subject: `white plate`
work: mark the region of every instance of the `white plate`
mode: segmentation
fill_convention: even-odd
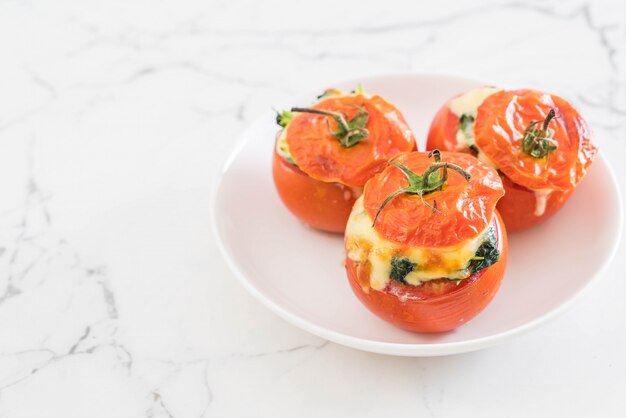
[[[411,333],[396,328],[373,315],[356,298],[349,287],[343,264],[342,237],[316,231],[306,227],[290,214],[280,201],[272,182],[271,161],[277,127],[274,113],[269,111],[250,126],[218,177],[213,196],[213,219],[217,240],[225,259],[247,289],[270,309],[293,324],[326,339],[362,350],[395,355],[416,356],[444,355],[465,352],[487,347],[534,328],[564,310],[587,285],[600,275],[615,253],[622,228],[622,206],[614,176],[605,158],[600,154],[566,206],[551,220],[531,230],[510,236],[510,255],[508,268],[500,290],[490,305],[474,320],[452,332],[436,335]],[[352,81],[333,86],[351,90],[360,81],[369,92],[379,93],[400,109],[413,129],[422,151],[431,119],[442,104],[454,95],[483,83],[448,76],[432,75],[390,75]],[[313,93],[293,101],[290,105],[306,105],[315,97]],[[543,256],[545,248],[556,248],[548,259]],[[582,247],[579,242],[594,242]]]

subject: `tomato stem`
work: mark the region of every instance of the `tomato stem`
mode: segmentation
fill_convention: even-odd
[[[355,116],[348,121],[343,113],[327,110],[295,107],[290,110],[293,112],[298,112],[322,115],[331,117],[336,121],[338,130],[334,131],[331,129],[329,123],[328,128],[332,136],[336,138],[344,148],[349,148],[364,140],[369,136],[369,132],[366,126],[368,118],[368,113],[362,105]]]
[[[547,115],[543,122],[543,129],[544,131],[548,129],[548,126],[551,120],[556,117],[556,113],[554,109],[550,109],[550,110]]]
[[[349,126],[343,114],[338,112],[331,111],[318,109],[294,107],[290,110],[293,112],[297,112],[315,114],[330,116],[343,128],[346,130],[349,130]]]
[[[553,139],[554,131],[549,129],[550,122],[557,117],[554,109],[550,109],[547,115],[543,121],[533,121],[530,122],[525,131],[522,141],[522,151],[528,155],[535,158],[542,158],[546,157],[558,147],[558,142]],[[538,126],[540,122],[541,122],[541,129]]]
[[[441,154],[439,150],[434,150],[428,153],[428,157],[434,157],[435,161],[428,166],[422,175],[418,175],[403,165],[395,161],[388,162],[388,164],[397,168],[404,174],[408,181],[409,185],[398,189],[391,193],[382,203],[377,212],[373,221],[372,228],[375,224],[384,207],[392,200],[400,194],[411,194],[419,196],[423,203],[434,212],[446,215],[437,208],[437,203],[435,199],[432,206],[424,199],[425,195],[442,189],[448,178],[448,168],[458,173],[468,182],[471,180],[471,175],[458,165],[447,162],[441,162]],[[438,175],[433,177],[434,173]]]

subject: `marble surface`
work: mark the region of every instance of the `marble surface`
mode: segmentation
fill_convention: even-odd
[[[596,131],[597,141],[623,180],[626,174],[626,8],[624,1],[399,2],[320,1],[306,4],[275,1],[84,1],[0,0],[0,377],[0,417],[219,417],[416,416],[435,417],[622,416],[626,406],[626,321],[625,244],[603,278],[568,312],[541,328],[498,347],[463,355],[435,358],[395,358],[361,352],[327,342],[291,326],[265,309],[243,289],[221,259],[210,228],[209,191],[216,170],[232,149],[236,136],[262,111],[312,87],[359,76],[405,71],[450,73],[510,85],[544,88],[572,99]]]

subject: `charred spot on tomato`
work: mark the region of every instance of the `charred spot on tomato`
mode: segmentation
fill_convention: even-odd
[[[390,278],[392,279],[406,284],[405,277],[410,273],[417,267],[417,264],[413,262],[407,257],[396,257],[391,258],[391,269]]]
[[[497,242],[494,229],[490,228],[487,233],[485,241],[480,246],[473,257],[471,258],[467,268],[472,275],[494,264],[499,260],[500,252],[497,247]]]
[[[477,157],[479,153],[479,150],[477,146],[473,144],[469,146],[470,153],[474,156]]]

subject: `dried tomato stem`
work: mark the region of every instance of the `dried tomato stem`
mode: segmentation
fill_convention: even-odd
[[[307,108],[299,108],[295,107],[290,110],[293,112],[302,112],[323,115],[332,117],[337,123],[339,129],[333,131],[328,123],[328,128],[331,135],[337,139],[344,148],[349,148],[364,140],[369,136],[369,132],[366,128],[368,118],[368,114],[364,106],[361,106],[355,116],[348,121],[343,113],[326,110]]]
[[[558,147],[558,142],[552,139],[553,133],[555,132],[549,129],[549,123],[556,117],[556,113],[554,109],[550,109],[548,113],[543,121],[531,121],[525,130],[521,145],[522,151],[528,155],[535,158],[542,158],[546,157]]]
[[[546,131],[551,120],[556,117],[556,113],[554,109],[550,109],[550,110],[548,113],[548,114],[544,120],[543,125],[543,130]]]
[[[471,180],[471,175],[458,165],[447,162],[440,162],[440,153],[437,149],[428,154],[429,157],[434,156],[435,161],[429,165],[422,175],[418,175],[405,166],[395,161],[390,162],[389,165],[394,166],[402,172],[409,182],[408,186],[400,188],[391,193],[383,202],[379,208],[374,218],[372,226],[374,226],[383,208],[392,200],[399,195],[404,193],[409,194],[418,195],[424,204],[435,212],[443,214],[437,207],[436,199],[431,206],[424,198],[425,194],[441,190],[448,178],[448,174],[447,170],[450,169],[457,172],[468,182]],[[442,175],[431,183],[430,176],[440,169],[444,169]]]
[[[457,172],[464,177],[466,181],[471,181],[471,175],[466,171],[459,166],[451,163],[445,162],[437,162],[435,163],[431,163],[424,173],[423,176],[428,184],[430,175],[435,171],[442,168],[446,168],[451,169]],[[441,179],[444,180],[444,178]]]
[[[337,112],[319,109],[307,108],[294,107],[290,109],[293,112],[297,112],[315,114],[330,116],[334,118],[338,124],[342,126],[342,128],[349,132],[350,128],[343,114]]]

